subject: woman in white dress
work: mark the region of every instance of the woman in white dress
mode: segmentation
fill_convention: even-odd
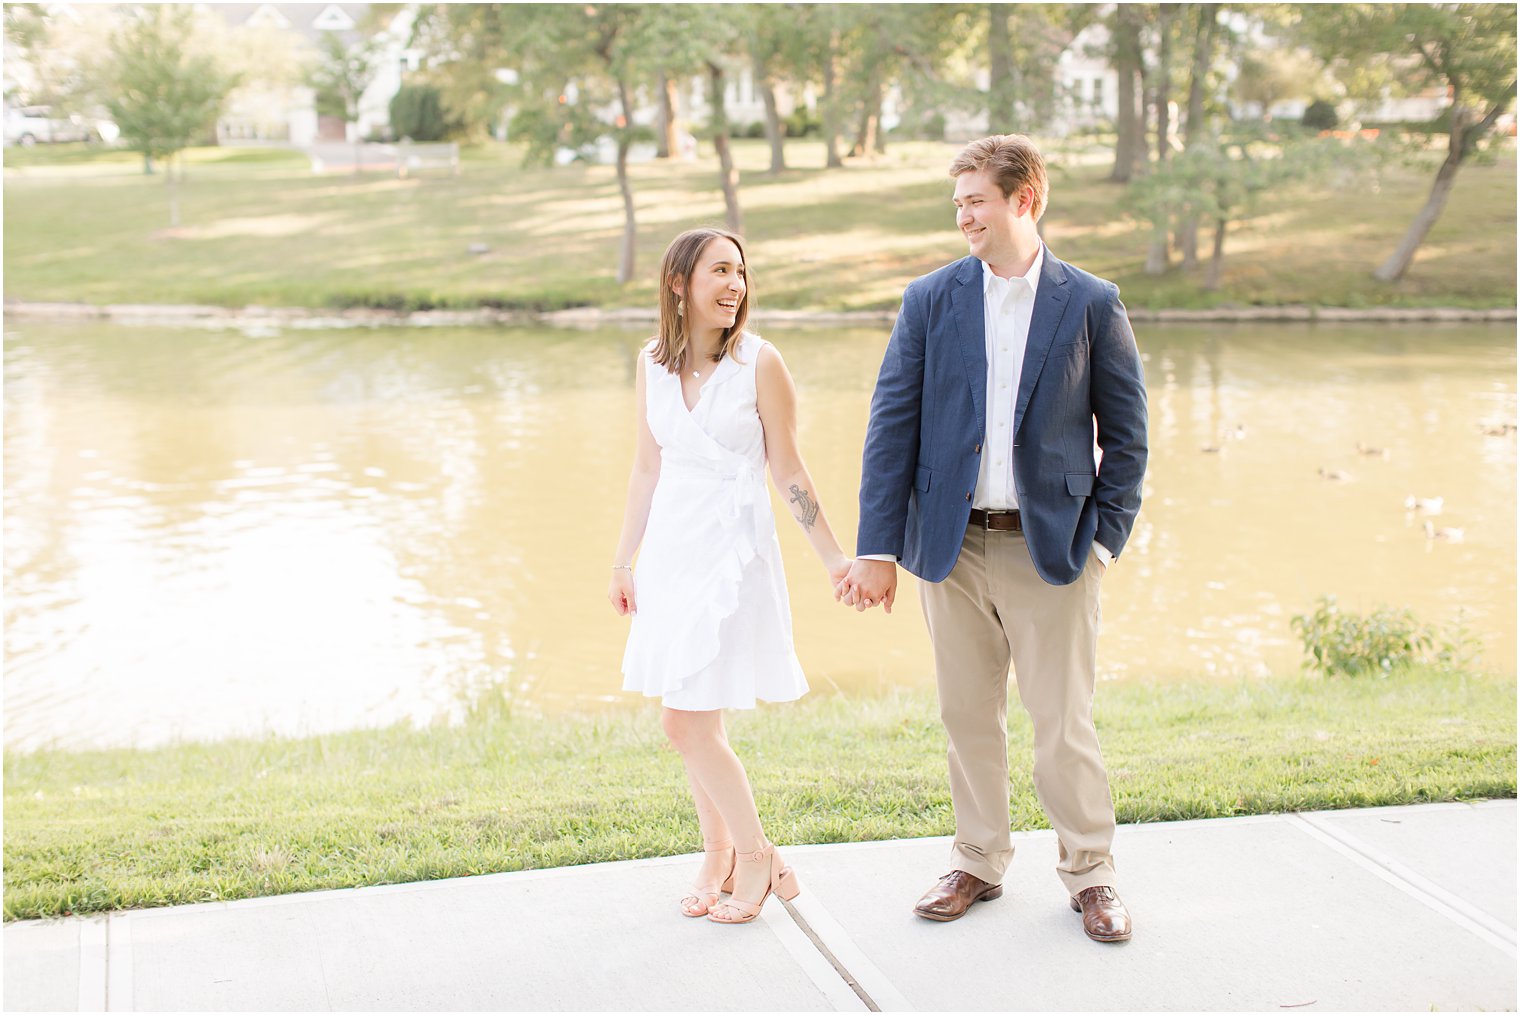
[[[681,912],[727,924],[753,921],[770,892],[792,899],[800,888],[764,834],[744,767],[727,742],[722,709],[798,699],[808,688],[793,647],[789,602],[764,470],[768,462],[774,483],[837,586],[851,564],[828,525],[797,445],[795,388],[778,351],[744,328],[749,304],[747,270],[740,238],[719,230],[698,228],[673,240],[662,261],[660,330],[639,355],[637,371],[637,449],[608,596],[619,615],[634,614],[623,664],[624,689],[663,698],[663,728],[684,762],[704,840],[704,863]]]

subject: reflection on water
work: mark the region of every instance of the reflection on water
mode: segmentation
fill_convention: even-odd
[[[121,745],[272,731],[296,733],[455,717],[482,693],[506,693],[515,709],[546,712],[623,701],[618,670],[626,627],[603,599],[632,451],[634,333],[483,330],[204,331],[24,323],[5,335],[5,740],[10,747]],[[1106,583],[1100,665],[1105,678],[1290,672],[1300,657],[1287,620],[1327,592],[1358,610],[1389,602],[1443,622],[1462,606],[1492,668],[1514,672],[1516,438],[1481,427],[1515,420],[1515,344],[1508,326],[1143,326],[1151,404],[1151,467],[1137,531]],[[840,538],[853,538],[861,440],[886,330],[767,331],[786,356],[800,388],[802,445]],[[816,689],[932,684],[929,648],[910,579],[893,616],[856,614],[834,605],[822,570],[779,506],[800,654]],[[1407,495],[1445,498],[1438,525],[1464,529],[1463,542],[1429,541]]]

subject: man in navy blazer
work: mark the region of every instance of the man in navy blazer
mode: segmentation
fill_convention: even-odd
[[[968,145],[951,165],[957,221],[971,255],[909,283],[879,374],[865,442],[856,563],[838,588],[839,598],[858,609],[893,605],[897,562],[916,576],[933,647],[956,819],[951,869],[919,902],[914,912],[933,921],[957,920],[977,901],[997,898],[1012,854],[1006,733],[1007,685],[1010,663],[1034,730],[1034,783],[1059,843],[1058,873],[1089,937],[1103,942],[1129,939],[1132,921],[1117,893],[1111,847],[1116,820],[1092,716],[1101,577],[1122,552],[1136,519],[1147,457],[1147,407],[1140,357],[1117,286],[1054,258],[1035,230],[1049,191],[1039,149],[1021,135],[995,135]]]

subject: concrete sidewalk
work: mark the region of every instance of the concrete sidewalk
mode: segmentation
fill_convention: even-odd
[[[1504,800],[1129,826],[1121,827],[1115,847],[1136,932],[1130,943],[1102,946],[1086,939],[1053,871],[1057,846],[1050,831],[1016,835],[1017,854],[1003,899],[977,905],[960,921],[941,925],[913,917],[910,906],[946,867],[947,838],[787,848],[804,890],[791,906],[771,900],[757,924],[732,928],[680,917],[675,904],[694,871],[694,857],[638,861],[10,924],[4,930],[5,1010],[1178,1010],[1386,1010],[1513,1009],[1516,1005],[1516,803]]]

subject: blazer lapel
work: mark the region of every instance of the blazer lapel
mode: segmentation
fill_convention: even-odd
[[[1070,297],[1067,277],[1063,263],[1056,259],[1046,247],[1026,345],[1014,415],[1013,432],[1017,434],[1036,382],[1043,367],[1066,310]]]
[[[985,303],[983,290],[981,261],[974,257],[967,257],[955,277],[957,284],[951,295],[955,315],[957,340],[964,363],[975,409],[975,418],[981,425],[986,419],[985,396],[987,373],[985,326]]]

